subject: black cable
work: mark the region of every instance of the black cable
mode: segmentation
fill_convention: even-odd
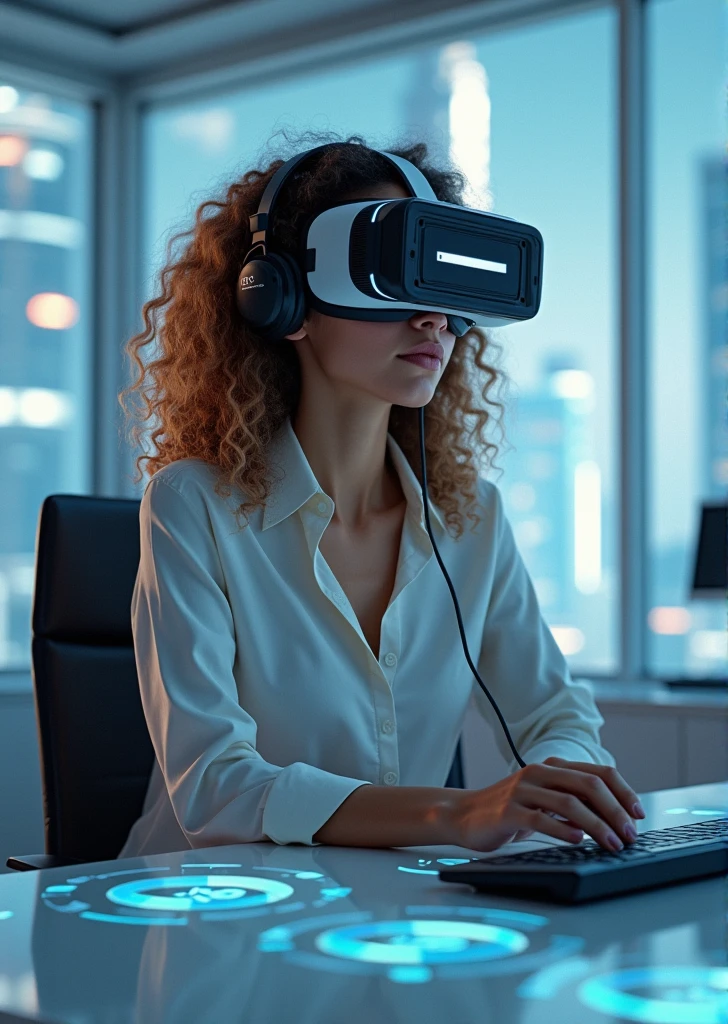
[[[427,528],[437,560],[445,577],[454,602],[462,643],[469,666],[494,709],[501,723],[509,744],[517,761],[522,768],[527,764],[522,759],[515,747],[505,721],[496,703],[485,686],[472,662],[467,646],[462,619],[456,595],[452,583],[443,563],[433,537],[429,516],[424,435],[424,406],[420,406],[419,411],[420,443],[422,476],[421,483],[425,516]]]

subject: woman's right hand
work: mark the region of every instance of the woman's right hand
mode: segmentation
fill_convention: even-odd
[[[529,764],[493,785],[482,789],[460,791],[451,820],[455,843],[466,848],[482,851],[492,851],[507,843],[536,831],[573,843],[581,842],[584,831],[606,849],[614,851],[607,838],[617,832],[619,841],[630,844],[633,840],[623,832],[626,825],[633,825],[631,810],[639,798],[614,767],[555,759],[560,765],[541,763]],[[563,820],[554,819],[553,814],[558,814]]]

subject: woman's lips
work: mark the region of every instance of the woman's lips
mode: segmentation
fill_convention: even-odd
[[[439,358],[427,355],[423,353],[419,353],[415,355],[400,355],[399,358],[430,370],[438,370],[442,364]]]

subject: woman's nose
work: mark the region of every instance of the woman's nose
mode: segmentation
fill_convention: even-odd
[[[424,311],[413,314],[412,320],[419,324],[431,323],[436,329],[440,330],[447,325],[447,315],[443,313],[435,311]]]

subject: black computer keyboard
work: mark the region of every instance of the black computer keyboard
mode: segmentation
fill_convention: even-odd
[[[578,844],[474,860],[469,863],[442,869],[438,872],[440,880],[466,884],[483,891],[507,896],[563,903],[577,903],[719,874],[728,874],[728,817],[641,833],[635,841],[617,852],[607,851],[590,837]]]

